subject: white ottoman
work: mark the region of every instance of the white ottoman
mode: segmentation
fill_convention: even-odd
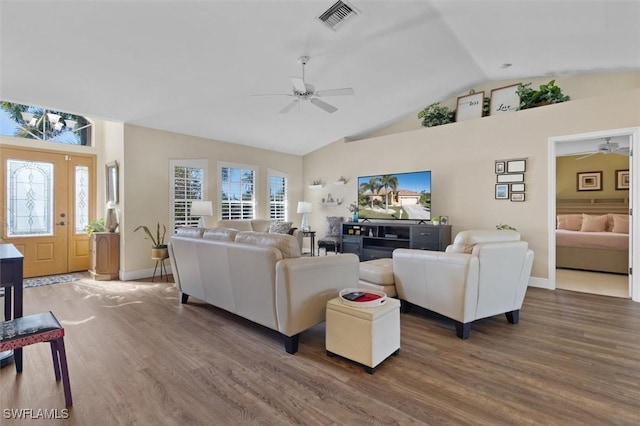
[[[326,315],[326,349],[329,356],[338,355],[359,363],[365,366],[365,370],[372,375],[379,364],[391,355],[398,355],[400,347],[400,303],[398,299],[387,298],[386,303],[378,307],[370,308],[361,308],[349,306],[342,303],[338,297],[327,302]]]
[[[396,292],[393,270],[393,262],[392,258],[381,258],[362,262],[359,265],[359,282],[358,287],[368,289],[383,291],[388,297],[395,297],[397,293]]]

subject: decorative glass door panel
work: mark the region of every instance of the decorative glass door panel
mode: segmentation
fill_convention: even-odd
[[[53,175],[54,167],[53,163],[32,162],[17,160],[7,160],[7,167],[7,188],[8,192],[7,197],[8,201],[6,215],[8,222],[7,237],[53,235]]]

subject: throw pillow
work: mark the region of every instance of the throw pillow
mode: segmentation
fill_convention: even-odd
[[[606,229],[607,215],[593,215],[583,214],[583,217],[581,231],[584,232],[605,232]]]
[[[557,229],[569,230],[574,231],[580,231],[582,226],[582,214],[562,214],[557,216]]]
[[[611,232],[616,233],[629,234],[629,216],[621,214],[613,214],[613,227]]]
[[[270,225],[269,229],[269,233],[276,233],[287,234],[289,231],[291,227],[293,222],[275,222]]]

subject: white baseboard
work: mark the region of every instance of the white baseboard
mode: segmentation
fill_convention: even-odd
[[[528,286],[532,287],[548,289],[553,290],[554,288],[548,278],[530,277],[529,281]]]
[[[153,277],[154,268],[147,269],[130,271],[119,271],[119,277],[121,281],[128,281],[140,279]],[[165,262],[167,274],[172,274],[171,266],[170,266],[169,262]],[[156,272],[156,278],[160,277],[160,271],[159,266]]]

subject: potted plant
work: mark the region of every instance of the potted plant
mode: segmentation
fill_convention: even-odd
[[[517,231],[517,229],[516,228],[511,226],[507,224],[498,224],[497,226],[496,224],[496,229],[499,230],[512,230]]]
[[[358,221],[358,204],[354,202],[355,203],[351,203],[348,207],[349,212],[352,213],[352,221],[357,223]]]
[[[540,85],[538,90],[535,90],[530,87],[532,83],[519,84],[516,91],[520,98],[519,110],[531,108],[550,104],[564,102],[570,100],[569,96],[563,94],[561,88],[555,84],[555,80],[551,80],[549,83]]]
[[[450,110],[447,106],[442,106],[438,103],[433,103],[422,110],[418,113],[417,117],[422,120],[422,125],[425,127],[431,127],[450,123],[455,121],[455,110]]]
[[[166,243],[165,245],[166,228],[163,224],[161,230],[161,225],[157,222],[156,232],[154,236],[149,228],[143,225],[138,227],[133,231],[135,232],[141,229],[148,235],[144,238],[152,240],[152,253],[151,258],[156,260],[160,260],[168,258],[168,251]]]
[[[103,218],[98,218],[100,219],[95,219],[90,222],[84,229],[85,233],[90,236],[94,233],[97,232],[105,232],[106,228],[105,227],[105,219]]]
[[[432,218],[432,221],[433,225],[439,225],[441,221],[441,220],[440,216],[436,216]]]

